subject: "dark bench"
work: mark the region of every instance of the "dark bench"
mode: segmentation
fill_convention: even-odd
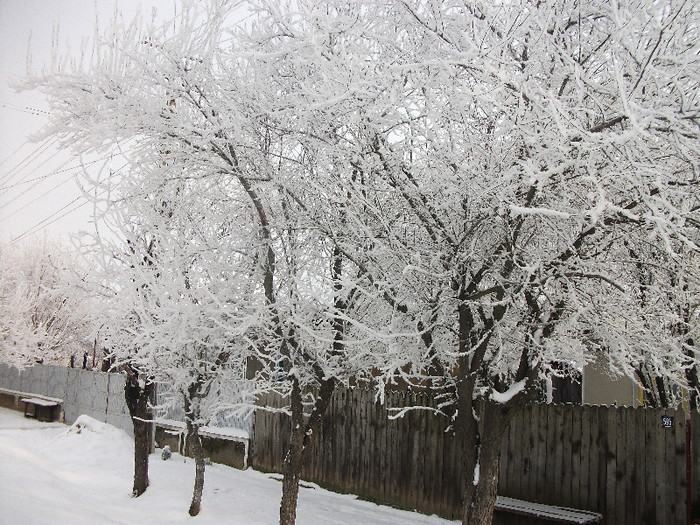
[[[495,510],[534,518],[538,520],[545,520],[562,523],[567,523],[583,525],[599,523],[603,518],[602,514],[596,512],[530,502],[522,500],[500,496],[498,496],[495,506]]]
[[[244,470],[248,468],[250,440],[247,432],[239,429],[201,426],[199,432],[205,454],[213,462]],[[158,447],[170,446],[172,451],[185,455],[191,454],[186,442],[186,425],[182,422],[165,419],[154,419],[155,429],[155,439]]]
[[[20,400],[24,405],[24,416],[46,422],[54,422],[60,420],[61,409],[63,400],[44,396],[31,395],[31,397],[24,397]]]

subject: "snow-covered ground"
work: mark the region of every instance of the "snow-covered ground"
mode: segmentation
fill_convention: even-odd
[[[219,465],[207,466],[202,510],[199,516],[192,518],[187,514],[194,475],[194,462],[176,454],[168,461],[163,461],[157,452],[151,456],[150,487],[140,498],[131,498],[133,442],[123,431],[87,418],[82,429],[55,423],[42,423],[26,418],[18,412],[0,408],[0,523],[24,525],[138,524],[151,525],[187,522],[199,525],[224,524],[238,525],[277,524],[281,484],[274,476],[250,470],[242,471]],[[438,518],[376,505],[348,495],[337,494],[307,485],[300,492],[297,524],[302,525],[385,524],[430,525],[456,523]]]

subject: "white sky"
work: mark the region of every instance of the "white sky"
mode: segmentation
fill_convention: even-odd
[[[68,51],[75,55],[79,52],[81,42],[92,35],[96,18],[105,23],[118,7],[126,19],[131,19],[139,9],[149,16],[154,8],[161,17],[171,17],[175,6],[172,0],[0,0],[0,245],[21,238],[40,238],[44,235],[65,239],[82,229],[88,229],[92,212],[74,180],[79,164],[77,160],[43,142],[32,142],[29,136],[38,132],[46,121],[47,106],[41,94],[36,92],[16,92],[9,84],[26,75],[28,51],[32,58],[32,66],[36,71],[50,64],[53,34],[57,31],[60,52]]]

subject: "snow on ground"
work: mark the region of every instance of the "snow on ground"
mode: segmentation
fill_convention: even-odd
[[[156,525],[188,522],[193,525],[229,524],[234,525],[272,525],[278,522],[278,508],[282,486],[276,477],[251,470],[243,471],[220,465],[207,465],[202,510],[199,516],[192,518],[187,514],[194,475],[194,462],[174,453],[170,461],[163,461],[157,452],[151,455],[150,468],[151,487],[139,499],[130,496],[133,477],[133,441],[123,431],[83,416],[79,428],[56,423],[42,423],[23,417],[22,413],[0,408],[0,523],[30,525],[133,524]],[[390,508],[359,500],[355,496],[338,494],[315,487],[301,488],[297,524],[302,525],[433,525],[455,523],[435,517]]]

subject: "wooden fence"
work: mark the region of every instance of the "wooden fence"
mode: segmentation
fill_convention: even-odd
[[[534,404],[517,414],[503,443],[499,487],[500,495],[544,503],[597,511],[603,514],[607,525],[638,524],[685,524],[686,508],[686,423],[683,411],[589,406]],[[462,478],[458,451],[452,433],[445,432],[446,420],[427,411],[410,411],[402,418],[390,420],[388,409],[432,402],[426,395],[402,392],[388,393],[384,407],[374,402],[374,392],[362,389],[340,389],[335,393],[303,475],[304,479],[338,491],[354,493],[364,498],[454,519],[459,515]],[[281,414],[258,409],[255,416],[252,463],[255,469],[280,473],[289,435],[289,417]],[[693,414],[693,477],[700,479],[700,418]],[[271,395],[261,401],[261,406],[282,407],[286,404],[279,396]],[[694,485],[694,501],[700,503],[700,482]],[[673,417],[673,427],[662,426],[662,416]]]

